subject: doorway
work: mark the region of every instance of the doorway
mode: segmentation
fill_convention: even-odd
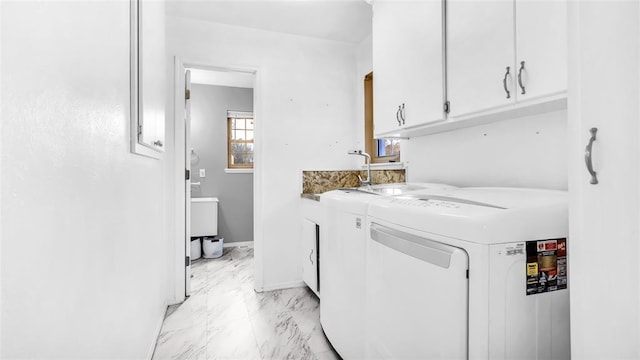
[[[254,232],[254,172],[256,120],[254,105],[255,99],[256,70],[252,70],[187,64],[176,59],[175,74],[175,145],[176,173],[181,174],[184,168],[184,177],[176,183],[177,226],[176,267],[175,301],[180,302],[191,294],[191,264],[207,256],[206,238],[199,233],[192,237],[192,221],[198,222],[198,216],[192,217],[192,200],[217,199],[217,216],[211,218],[212,236],[217,235],[225,247],[241,246],[253,248]]]

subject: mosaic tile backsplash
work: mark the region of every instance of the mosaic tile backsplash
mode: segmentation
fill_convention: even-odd
[[[350,170],[344,171],[303,171],[303,194],[317,194],[345,187],[355,187],[359,186],[359,182],[358,175],[366,178],[366,171]],[[398,170],[371,170],[372,184],[400,183],[405,181],[405,169]]]

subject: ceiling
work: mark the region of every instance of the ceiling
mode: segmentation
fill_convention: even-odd
[[[362,0],[236,0],[167,0],[166,5],[167,15],[183,17],[278,32],[352,43],[358,43],[371,34],[371,19],[372,15],[371,6]]]

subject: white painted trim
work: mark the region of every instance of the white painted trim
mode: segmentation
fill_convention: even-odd
[[[275,284],[264,286],[260,289],[256,288],[257,293],[258,292],[263,292],[279,290],[292,288],[307,287],[307,285],[304,281],[300,280],[299,281],[295,281]]]
[[[156,326],[156,328],[153,334],[154,336],[151,343],[150,347],[148,350],[146,359],[152,360],[155,350],[157,343],[158,337],[159,337],[166,314],[168,307],[168,302],[165,301],[165,303],[163,309],[161,313],[161,316]]]
[[[224,248],[235,247],[246,247],[253,248],[254,246],[254,242],[252,241],[244,241],[242,242],[236,242],[224,243],[223,246]]]
[[[3,86],[2,79],[2,65],[1,67],[2,59],[2,39],[0,35],[0,109],[3,109],[2,98],[2,90]],[[2,288],[3,290],[2,282],[1,269],[0,272],[0,319],[2,314]],[[0,146],[0,189],[2,189],[2,150],[2,146]],[[0,2],[0,33],[2,33],[2,10],[3,6]],[[0,244],[2,244],[1,238],[2,230],[2,220],[1,209],[0,212]],[[2,330],[0,325],[0,357],[2,353]],[[2,254],[0,250],[0,270],[2,267],[1,265],[2,261]],[[0,124],[3,124],[2,117],[2,111],[0,111]],[[2,139],[2,126],[0,126],[0,139]],[[2,204],[2,191],[0,191],[0,204]]]
[[[253,118],[253,112],[249,111],[243,111],[231,110],[227,110],[227,118],[231,117],[232,118]]]
[[[254,172],[253,168],[247,169],[235,169],[225,168],[224,171],[225,173],[230,174],[253,174]]]
[[[374,170],[400,170],[405,168],[405,164],[402,162],[394,162],[392,163],[372,163],[371,165],[371,169]],[[366,170],[366,165],[364,165],[360,168]]]
[[[392,138],[407,139],[417,137],[481,125],[528,116],[546,113],[559,110],[567,109],[567,91],[525,100],[512,104],[495,107],[477,112],[460,115],[443,120],[413,126],[386,133],[376,134],[376,138]]]
[[[156,159],[162,159],[163,154],[148,147],[138,143],[135,136],[132,136],[131,144],[132,150],[131,148],[133,154],[140,155],[151,158]],[[135,131],[136,123],[132,121],[131,129],[132,135]]]
[[[174,178],[175,186],[174,190],[175,200],[175,232],[172,238],[172,243],[170,247],[174,249],[172,258],[173,276],[172,282],[173,286],[172,298],[170,302],[175,304],[184,301],[185,297],[185,269],[184,265],[185,251],[184,241],[185,233],[186,201],[184,173],[185,165],[185,131],[183,103],[184,99],[184,70],[185,66],[181,59],[174,57],[174,80],[173,85],[174,95],[173,100],[174,150]]]
[[[146,146],[140,143],[137,133],[141,118],[141,102],[143,90],[139,80],[140,50],[142,40],[139,33],[139,0],[130,0],[130,32],[131,34],[130,43],[130,131],[131,153],[155,159],[161,159],[163,153],[161,149],[157,149]]]
[[[259,291],[264,285],[264,245],[263,228],[264,224],[263,217],[264,210],[263,206],[264,182],[264,171],[262,166],[263,160],[263,141],[264,135],[263,126],[265,126],[264,119],[261,118],[262,114],[263,105],[262,101],[263,85],[262,77],[264,72],[260,66],[255,69],[255,83],[253,95],[254,109],[254,117],[255,121],[254,126],[255,131],[254,136],[254,173],[253,177],[254,195],[254,207],[253,211],[254,217],[254,290]]]

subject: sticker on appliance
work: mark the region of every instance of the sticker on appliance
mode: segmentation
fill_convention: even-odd
[[[566,248],[566,237],[559,239],[555,239],[528,241],[526,243],[526,254],[527,258],[526,271],[526,295],[532,295],[559,290],[567,288],[567,271]]]

